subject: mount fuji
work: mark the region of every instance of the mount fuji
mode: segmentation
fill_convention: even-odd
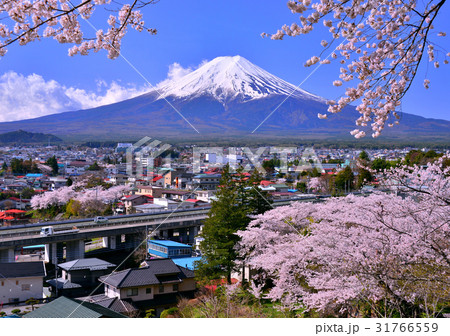
[[[140,96],[113,104],[85,110],[60,113],[32,119],[12,122],[0,123],[0,131],[7,132],[20,129],[25,131],[51,133],[64,139],[109,140],[137,138],[145,135],[172,138],[194,139],[203,138],[215,139],[225,137],[248,136],[257,128],[253,136],[262,136],[306,138],[324,138],[349,137],[349,132],[355,128],[355,121],[359,115],[353,106],[349,106],[341,112],[330,116],[325,120],[318,119],[316,114],[327,112],[326,99],[303,90],[271,74],[240,56],[233,57],[218,57],[178,80],[169,82]],[[425,118],[403,112],[400,125],[386,131],[383,136],[420,139],[429,139],[436,138],[450,140],[450,121]]]

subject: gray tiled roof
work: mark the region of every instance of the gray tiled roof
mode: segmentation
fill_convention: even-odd
[[[82,286],[76,283],[73,283],[66,279],[60,278],[58,278],[56,284],[57,282],[57,288],[60,289],[66,289],[81,288]],[[55,287],[55,279],[45,281],[48,283],[52,286]]]
[[[87,269],[91,271],[97,270],[101,270],[114,267],[117,265],[115,265],[100,259],[96,258],[86,258],[84,259],[78,259],[64,263],[58,265],[58,267],[68,271],[80,270]]]
[[[20,262],[4,263],[0,263],[0,277],[5,278],[33,277],[44,277],[46,274],[44,265],[43,261],[37,261],[35,262]]]
[[[98,294],[100,295],[96,295],[89,297],[88,301],[107,308],[119,313],[129,313],[137,310],[137,308],[130,302],[126,300],[121,300],[117,297],[113,297],[113,298],[105,296],[104,294]]]
[[[146,261],[148,266],[146,267],[135,269],[130,269],[108,275],[103,276],[99,278],[100,281],[117,288],[137,287],[142,286],[160,284],[164,282],[165,278],[170,278],[170,281],[174,281],[173,276],[175,276],[180,280],[187,278],[193,278],[194,274],[193,272],[177,265],[170,259],[151,259]]]
[[[102,317],[117,318],[124,318],[125,316],[107,308],[93,303],[80,301],[79,300],[63,297],[61,297],[53,301],[40,307],[37,309],[25,315],[24,318],[98,318]]]

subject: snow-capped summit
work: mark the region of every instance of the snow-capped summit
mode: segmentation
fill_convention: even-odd
[[[312,94],[299,88],[271,74],[240,56],[226,56],[216,58],[178,80],[170,83],[158,90],[161,95],[160,98],[165,98],[171,96],[178,98],[193,98],[207,94],[212,96],[223,104],[238,96],[244,100],[249,100],[266,97],[270,95],[289,95],[302,98],[323,101],[323,98]]]

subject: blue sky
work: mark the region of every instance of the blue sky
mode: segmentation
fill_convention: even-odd
[[[303,67],[304,61],[321,51],[320,40],[328,37],[321,28],[306,36],[274,41],[260,36],[261,32],[273,33],[285,23],[289,24],[296,21],[298,16],[291,13],[286,6],[287,1],[271,0],[254,2],[238,0],[206,1],[162,0],[156,4],[146,7],[143,11],[147,26],[158,29],[158,35],[152,35],[130,31],[122,45],[122,54],[154,85],[164,80],[168,74],[169,66],[176,62],[186,68],[194,68],[205,60],[210,60],[218,56],[240,55],[275,75],[296,85],[302,82],[313,69]],[[87,56],[68,57],[67,52],[69,45],[62,45],[53,40],[45,39],[23,47],[17,46],[11,47],[5,57],[0,59],[0,99],[3,103],[0,107],[0,121],[28,118],[52,112],[58,112],[109,103],[143,92],[149,87],[146,83],[123,59],[109,60],[104,52]],[[417,76],[418,80],[404,99],[402,107],[403,111],[428,117],[450,119],[449,107],[450,103],[450,64],[435,70],[431,64],[424,64]],[[335,88],[331,84],[339,75],[337,66],[323,65],[301,87],[306,90],[332,100],[342,94],[343,88]],[[443,30],[450,34],[448,18],[450,14],[450,3],[446,3],[436,25],[436,30]],[[100,7],[91,22],[99,28],[105,27],[100,19],[106,14]],[[425,90],[421,84],[426,77],[431,80],[430,89]],[[447,37],[439,40],[443,46],[450,46]],[[91,28],[85,24],[85,31],[90,32]]]

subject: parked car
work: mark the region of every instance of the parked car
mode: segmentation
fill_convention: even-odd
[[[108,219],[104,217],[98,216],[94,218],[94,222],[97,223],[104,223],[108,222]]]

